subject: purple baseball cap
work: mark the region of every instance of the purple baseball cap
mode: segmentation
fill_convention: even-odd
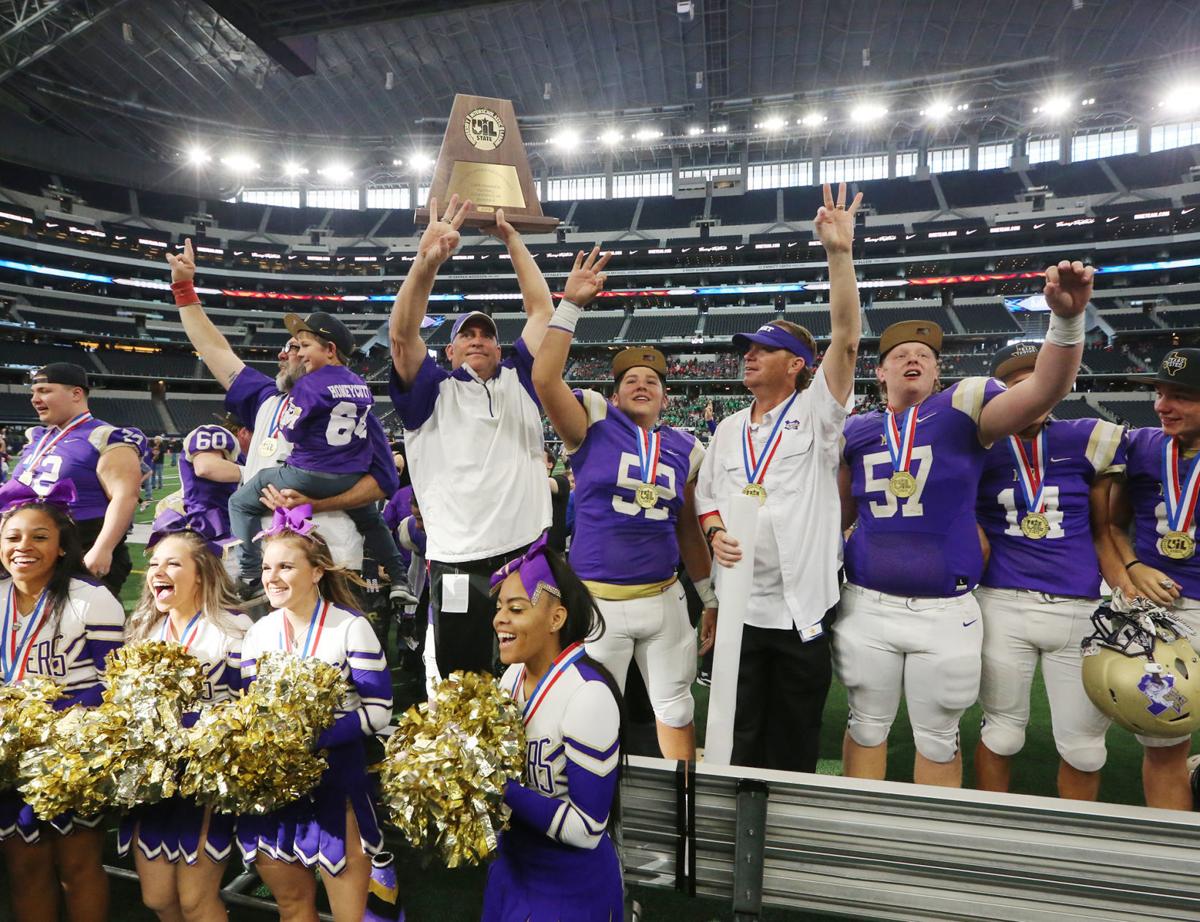
[[[771,322],[761,326],[754,333],[737,333],[732,338],[733,345],[744,352],[752,342],[769,348],[786,350],[803,359],[810,368],[814,363],[813,351],[803,341],[781,326]]]
[[[459,317],[455,322],[452,328],[450,339],[453,340],[465,325],[471,322],[479,321],[488,329],[492,337],[498,340],[498,331],[495,323],[491,316],[481,311],[473,311]]]

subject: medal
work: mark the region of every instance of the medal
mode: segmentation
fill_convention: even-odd
[[[783,406],[765,443],[761,455],[756,455],[750,428],[753,406],[744,421],[742,443],[743,463],[747,484],[742,490],[743,494],[757,498],[760,504],[764,504],[767,497],[767,489],[762,482],[782,440],[783,434],[781,427],[799,392],[795,392]]]
[[[1162,451],[1163,491],[1168,531],[1156,542],[1159,553],[1172,560],[1189,560],[1195,553],[1195,540],[1192,534],[1200,477],[1200,455],[1192,458],[1181,475],[1179,468],[1179,448],[1177,440],[1173,438],[1164,438]]]
[[[899,498],[907,498],[913,496],[917,490],[917,483],[915,478],[911,474],[906,471],[896,471],[890,477],[888,483],[888,490],[895,496]]]
[[[30,654],[48,617],[45,610],[48,592],[43,590],[30,616],[23,635],[18,643],[18,623],[19,617],[14,586],[10,584],[9,591],[0,626],[0,673],[4,684],[17,684],[24,677]]]
[[[328,601],[318,596],[309,624],[300,656],[304,658],[314,655],[318,647],[330,605]],[[280,615],[283,620],[280,635],[280,648],[289,653],[293,652],[293,645],[294,641],[291,626],[286,613],[281,611]]]
[[[272,413],[272,417],[268,427],[267,432],[260,444],[259,449],[260,456],[269,457],[274,455],[278,449],[278,439],[281,427],[281,419],[291,400],[287,395],[283,395]]]
[[[27,486],[32,486],[37,468],[43,459],[54,450],[59,443],[69,434],[82,425],[92,420],[93,416],[89,411],[78,415],[68,422],[66,426],[54,433],[52,428],[48,427],[30,453],[30,459],[25,470],[18,478],[23,483]]]
[[[1028,455],[1020,438],[1011,434],[1008,438],[1008,447],[1014,461],[1018,480],[1027,510],[1026,514],[1019,522],[1020,531],[1026,537],[1033,540],[1045,538],[1050,532],[1050,521],[1045,512],[1045,428],[1043,427],[1031,442],[1031,448]],[[1010,527],[1014,513],[1010,511]]]
[[[1020,528],[1025,537],[1036,540],[1043,538],[1049,533],[1050,527],[1048,518],[1040,512],[1030,512],[1023,517],[1020,522]]]
[[[760,483],[751,483],[742,488],[742,494],[747,496],[756,498],[760,505],[765,504],[767,496],[767,489]]]
[[[919,404],[904,411],[901,422],[897,424],[896,416],[889,406],[885,411],[884,430],[885,440],[893,471],[888,483],[888,491],[898,498],[907,498],[916,494],[919,485],[910,471]]]
[[[1185,560],[1191,558],[1195,552],[1195,539],[1186,533],[1179,531],[1171,531],[1158,539],[1158,549],[1160,554],[1173,560]]]
[[[266,436],[261,442],[259,448],[260,455],[264,457],[270,457],[276,453],[278,446],[277,438]]]
[[[635,493],[635,500],[638,506],[644,509],[649,509],[654,507],[657,503],[658,499],[658,495],[656,487],[650,484],[642,484],[637,487]]]

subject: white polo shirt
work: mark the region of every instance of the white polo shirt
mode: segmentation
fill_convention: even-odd
[[[808,388],[798,394],[789,407],[787,399],[766,413],[758,425],[750,425],[752,405],[721,421],[713,435],[699,473],[695,497],[699,517],[717,510],[727,522],[730,497],[740,494],[748,482],[742,447],[746,426],[759,458],[776,423],[787,408],[779,429],[782,438],[762,482],[767,490],[766,502],[759,511],[755,550],[754,581],[745,621],[755,627],[773,629],[797,629],[806,641],[820,635],[819,625],[826,611],[839,600],[838,572],[842,562],[841,512],[837,480],[843,424],[853,405],[852,393],[844,404],[838,402],[828,388],[823,371],[819,367]],[[718,596],[723,567],[714,563]]]
[[[530,379],[533,359],[523,340],[517,339],[512,357],[502,362],[493,378],[484,382],[468,365],[448,372],[427,355],[410,386],[406,388],[393,367],[389,384],[390,395],[405,428],[406,457],[427,534],[427,560],[448,563],[475,561],[506,553],[534,542],[551,523],[551,501],[543,455],[544,443],[541,411]]]

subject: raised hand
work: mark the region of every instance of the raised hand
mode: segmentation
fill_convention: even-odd
[[[819,208],[814,220],[814,230],[824,247],[827,253],[849,253],[852,248],[854,233],[854,218],[863,198],[861,191],[856,195],[848,208],[846,206],[846,185],[843,181],[839,186],[835,205],[829,183],[823,184],[823,192],[824,204]]]
[[[1093,283],[1095,269],[1078,261],[1064,260],[1047,268],[1045,272],[1046,280],[1044,294],[1047,304],[1055,314],[1065,317],[1072,317],[1083,313],[1092,295]]]
[[[182,253],[178,255],[168,252],[166,255],[166,259],[171,269],[172,282],[190,281],[194,279],[196,271],[194,252],[191,238],[186,238]]]
[[[507,245],[514,239],[519,238],[519,233],[511,224],[507,222],[502,209],[497,209],[495,216],[495,224],[481,228],[481,230],[484,234],[495,237]]]
[[[459,231],[472,204],[469,200],[460,202],[458,195],[453,194],[444,214],[439,221],[437,198],[429,198],[428,203],[430,222],[419,241],[417,258],[434,267],[439,266],[445,262],[459,245],[461,237]]]
[[[597,244],[587,256],[582,251],[578,253],[564,287],[564,297],[581,307],[585,306],[603,290],[608,276],[603,271],[611,256],[611,252],[601,253]]]

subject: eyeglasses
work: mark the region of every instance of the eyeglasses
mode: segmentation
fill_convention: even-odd
[[[284,347],[283,351],[290,353],[298,353],[300,350],[300,345],[295,343],[290,343]]]

